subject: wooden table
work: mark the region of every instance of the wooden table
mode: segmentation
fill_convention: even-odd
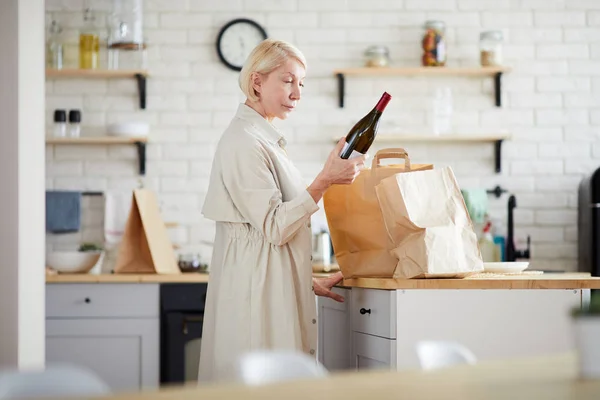
[[[332,400],[375,399],[379,400],[420,399],[454,399],[458,400],[509,399],[580,400],[600,398],[600,380],[586,381],[577,379],[577,360],[574,354],[564,354],[557,356],[483,363],[473,366],[463,366],[428,372],[420,371],[394,372],[370,372],[334,374],[325,379],[303,380],[275,384],[257,387],[246,387],[239,385],[216,385],[200,387],[193,385],[183,388],[170,388],[154,393],[123,394],[109,397],[114,400],[143,400],[230,399],[259,400],[269,399],[304,400]]]

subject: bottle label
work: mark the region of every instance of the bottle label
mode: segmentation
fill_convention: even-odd
[[[351,154],[348,158],[349,159],[350,159],[364,155],[362,153],[358,152],[355,150],[353,150]],[[346,152],[346,151],[349,146],[348,142],[346,142],[340,154],[340,156]]]

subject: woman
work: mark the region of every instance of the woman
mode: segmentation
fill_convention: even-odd
[[[275,118],[286,119],[300,100],[307,64],[301,52],[284,41],[265,40],[252,51],[240,74],[240,87],[247,97],[221,138],[217,147],[203,211],[204,216],[217,222],[204,319],[199,371],[199,381],[215,381],[227,379],[240,355],[253,350],[298,350],[315,356],[317,347],[317,335],[315,294],[343,301],[342,297],[332,292],[330,288],[342,279],[341,273],[324,280],[312,280],[310,217],[318,208],[317,204],[331,184],[351,184],[364,164],[364,156],[343,161],[339,156],[344,143],[343,137],[329,156],[322,170],[312,184],[306,187],[300,174],[286,154],[284,137],[271,123]]]

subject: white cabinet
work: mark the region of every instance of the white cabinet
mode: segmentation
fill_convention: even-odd
[[[350,322],[348,310],[350,301],[350,290],[345,288],[340,288],[336,287],[331,290],[345,297],[345,302],[341,303],[325,297],[317,297],[319,327],[318,350],[318,359],[329,371],[342,370],[353,368],[351,361],[352,354],[351,335],[348,334],[350,330]]]
[[[420,368],[415,349],[416,343],[422,340],[443,340],[459,342],[472,350],[480,361],[514,357],[540,356],[574,350],[574,343],[571,333],[571,309],[579,307],[589,294],[589,290],[543,289],[431,289],[385,290],[353,288],[347,290],[345,306],[319,300],[320,324],[319,348],[321,361],[329,369],[337,369],[341,366],[358,369],[390,368],[395,369]],[[350,360],[343,357],[349,346],[351,350]]]
[[[48,284],[46,290],[46,363],[65,362],[89,368],[100,376],[110,387],[113,391],[139,391],[143,389],[154,389],[159,387],[159,284],[95,284]]]

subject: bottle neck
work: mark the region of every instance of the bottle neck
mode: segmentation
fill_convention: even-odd
[[[377,112],[382,113],[385,109],[391,98],[387,93],[384,93],[384,94],[380,99],[377,104],[376,103],[375,109]]]

